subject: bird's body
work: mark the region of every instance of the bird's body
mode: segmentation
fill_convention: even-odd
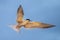
[[[20,31],[19,30],[22,26],[26,28],[49,28],[54,26],[49,24],[38,22],[31,22],[30,19],[28,19],[24,20],[23,18],[24,14],[22,6],[20,5],[17,12],[17,20],[16,20],[18,24],[16,25],[14,25],[16,26],[12,28],[16,31]]]

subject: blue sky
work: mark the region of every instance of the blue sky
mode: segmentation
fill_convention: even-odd
[[[60,40],[60,0],[0,0],[0,40]],[[46,29],[40,29],[42,28],[38,29],[33,29],[29,30],[31,29],[28,30],[24,28],[21,28],[20,32],[18,33],[16,32],[12,29],[7,26],[10,24],[16,24],[16,17],[17,9],[21,3],[22,7],[23,6],[25,16],[24,17],[25,19],[28,18],[32,20],[32,21],[36,21],[41,22],[48,23],[56,25],[57,26],[52,28]]]

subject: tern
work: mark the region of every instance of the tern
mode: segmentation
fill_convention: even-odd
[[[24,18],[23,20],[24,14],[22,6],[20,5],[17,11],[17,17],[16,22],[17,20],[17,25],[13,25],[12,29],[13,28],[16,32],[20,32],[19,31],[21,27],[28,28],[50,28],[54,26],[55,25],[43,23],[41,22],[34,22],[29,19],[24,20]]]

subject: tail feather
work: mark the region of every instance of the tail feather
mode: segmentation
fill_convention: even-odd
[[[17,28],[17,25],[9,25],[9,27],[11,27],[14,31],[19,32],[19,28]]]

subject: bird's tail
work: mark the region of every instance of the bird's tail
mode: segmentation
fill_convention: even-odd
[[[19,29],[21,28],[17,28],[17,25],[10,25],[8,26],[14,30],[14,31],[19,32]]]

